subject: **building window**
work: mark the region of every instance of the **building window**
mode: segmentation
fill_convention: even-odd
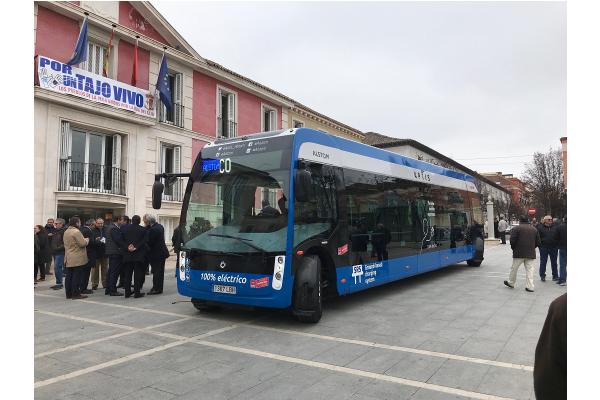
[[[236,109],[236,95],[233,93],[218,87],[217,104],[218,104],[217,125],[217,137],[231,138],[237,136]]]
[[[293,128],[302,128],[304,127],[304,123],[298,120],[295,120],[294,118],[293,123]]]
[[[181,173],[181,146],[178,146],[166,143],[161,143],[160,160],[160,173]],[[169,182],[163,182],[165,185],[163,196],[164,200],[171,201],[182,201],[183,197],[183,182],[182,178],[178,178],[172,181],[172,184],[166,184]]]
[[[261,110],[262,108],[262,119],[261,117],[262,124],[262,132],[272,131],[277,129],[277,113],[276,109],[266,105],[262,105]]]
[[[81,63],[80,63],[79,67],[90,72],[98,75],[102,75],[104,57],[107,51],[107,48],[98,44],[92,42],[88,42],[88,51],[87,60]]]
[[[178,127],[184,127],[184,117],[183,94],[183,74],[174,72],[169,72],[168,77],[171,90],[171,101],[172,107],[169,111],[166,106],[161,102],[159,110],[159,118],[160,122],[174,125]]]
[[[85,191],[125,195],[126,172],[120,169],[121,161],[121,136],[95,132],[71,126],[69,122],[63,121],[61,126],[59,190],[76,191]]]

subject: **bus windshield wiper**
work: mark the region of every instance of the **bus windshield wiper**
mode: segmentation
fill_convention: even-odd
[[[265,250],[255,245],[248,243],[248,241],[252,241],[252,239],[250,239],[242,238],[230,235],[218,234],[208,234],[208,236],[221,237],[225,238],[229,238],[237,240],[262,253],[265,254],[266,252]]]

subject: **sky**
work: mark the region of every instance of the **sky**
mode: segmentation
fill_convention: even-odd
[[[566,4],[558,2],[158,2],[151,2],[200,55],[280,92],[321,113],[364,132],[372,131],[393,137],[414,139],[479,172],[499,171],[520,177],[534,153],[560,148],[559,137],[566,136]]]

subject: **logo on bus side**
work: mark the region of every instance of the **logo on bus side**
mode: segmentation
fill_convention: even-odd
[[[312,150],[312,152],[313,156],[324,159],[326,159],[326,160],[330,158],[330,155],[327,153],[326,153],[319,151]]]
[[[418,170],[420,171],[413,171],[414,177],[423,181],[430,182],[431,180],[431,174],[423,170]]]

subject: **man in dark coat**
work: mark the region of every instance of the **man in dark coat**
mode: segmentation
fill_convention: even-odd
[[[556,229],[557,239],[557,243],[559,258],[559,278],[557,283],[562,286],[566,285],[567,273],[567,220],[565,216],[562,224],[558,225]]]
[[[140,225],[141,219],[139,215],[134,215],[131,220],[131,224],[127,225],[122,228],[125,250],[123,260],[125,275],[124,287],[125,291],[125,297],[128,298],[131,296],[131,288],[132,274],[134,278],[134,298],[142,297],[146,294],[139,291],[143,285],[145,278],[145,267],[148,237],[148,230]]]
[[[56,284],[50,288],[54,290],[61,290],[63,287],[63,278],[64,260],[65,252],[63,238],[64,233],[66,229],[65,224],[65,220],[61,218],[57,218],[55,223],[56,225],[56,229],[53,234],[51,242],[51,247],[54,263],[54,271]]]
[[[145,224],[148,228],[148,248],[149,246],[148,259],[152,268],[153,280],[153,285],[148,295],[160,294],[163,292],[164,274],[165,261],[169,256],[169,252],[166,246],[164,234],[164,227],[156,221],[156,217],[151,214],[146,214],[143,219]]]
[[[105,295],[116,296],[122,296],[124,293],[117,291],[117,281],[122,271],[122,265],[123,255],[126,250],[126,248],[122,234],[121,227],[125,225],[127,216],[118,216],[116,224],[109,225],[106,235],[105,254],[109,257],[108,279],[107,286],[105,289]]]
[[[552,217],[548,214],[537,227],[541,240],[541,244],[539,248],[540,256],[540,263],[539,272],[542,281],[545,281],[547,260],[550,257],[552,272],[552,280],[557,282],[558,278],[557,256],[558,250],[557,245],[556,226],[554,226]]]
[[[565,293],[553,301],[550,306],[542,331],[539,338],[535,353],[535,359],[533,376],[534,378],[534,388],[536,398],[542,400],[558,400],[567,399],[567,294]]]
[[[510,230],[510,244],[513,251],[513,262],[508,281],[504,281],[505,285],[512,289],[515,287],[517,272],[521,264],[525,264],[526,274],[526,291],[530,292],[534,292],[533,275],[533,261],[536,257],[536,253],[535,248],[540,245],[540,239],[538,231],[529,224],[527,216],[520,217],[520,224]]]
[[[175,277],[177,277],[179,265],[180,258],[181,244],[182,239],[181,235],[181,231],[179,227],[179,225],[178,225],[174,228],[172,238],[172,246],[177,258],[176,262],[175,273]]]
[[[55,226],[55,220],[52,218],[48,218],[47,223],[44,228],[45,228],[47,235],[47,241],[50,246],[52,239],[53,235],[57,228]],[[52,266],[53,260],[51,256],[49,261],[45,263],[45,273],[48,275],[52,275]]]
[[[80,292],[83,294],[92,294],[93,292],[88,287],[92,267],[96,265],[98,250],[98,243],[97,239],[99,238],[96,228],[95,219],[90,219],[86,221],[86,225],[81,227],[81,232],[85,238],[90,239],[86,249],[88,261],[82,271],[81,275]]]

